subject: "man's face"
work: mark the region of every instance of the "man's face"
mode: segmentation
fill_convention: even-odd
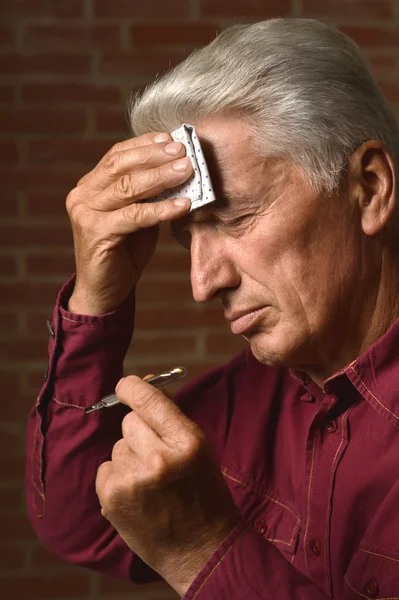
[[[202,302],[218,297],[222,303],[233,333],[245,335],[256,358],[265,364],[283,365],[306,369],[309,364],[316,367],[336,351],[335,344],[342,344],[349,330],[350,313],[356,301],[361,244],[361,229],[348,197],[316,195],[307,184],[301,170],[287,160],[279,158],[260,159],[255,153],[247,126],[236,118],[218,118],[197,124],[196,128],[205,152],[218,201],[176,222],[173,227],[174,236],[191,251],[191,278],[194,300]]]

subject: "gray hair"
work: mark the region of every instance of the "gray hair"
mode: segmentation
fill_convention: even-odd
[[[338,189],[344,167],[350,154],[364,142],[370,139],[380,140],[392,154],[397,168],[399,164],[399,128],[391,109],[369,71],[367,64],[354,41],[343,33],[317,21],[308,19],[282,19],[278,18],[249,25],[238,24],[224,31],[206,47],[194,51],[187,59],[158,79],[133,99],[130,108],[130,122],[134,136],[153,131],[172,131],[185,122],[194,124],[203,118],[234,111],[249,124],[259,156],[283,156],[289,158],[304,170],[312,188],[330,193]]]

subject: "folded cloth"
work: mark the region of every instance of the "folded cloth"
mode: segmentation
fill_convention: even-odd
[[[191,178],[187,180],[184,184],[174,188],[166,190],[152,199],[151,201],[158,201],[171,198],[189,197],[191,201],[191,211],[199,207],[214,201],[216,199],[206,163],[200,143],[196,132],[194,126],[188,124],[184,124],[179,128],[171,133],[172,138],[176,141],[182,142],[186,148],[186,154],[191,160],[194,172]]]

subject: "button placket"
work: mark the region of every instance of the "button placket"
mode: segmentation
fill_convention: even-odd
[[[335,420],[331,420],[325,423],[325,429],[328,433],[332,433],[336,432],[337,428],[337,421]]]
[[[370,579],[364,586],[364,591],[370,599],[371,598],[375,598],[378,596],[379,592],[379,587],[375,579]]]
[[[312,540],[311,543],[311,547],[312,553],[316,556],[320,556],[321,552],[321,542],[318,540]]]
[[[49,334],[54,340],[55,338],[55,333],[50,319],[47,319],[46,323]]]

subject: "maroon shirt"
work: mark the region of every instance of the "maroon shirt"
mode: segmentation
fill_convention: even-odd
[[[205,431],[243,518],[196,577],[185,596],[185,600],[243,599],[300,600],[367,598],[399,599],[399,320],[377,343],[358,359],[326,381],[322,390],[302,374],[262,365],[247,351],[227,364],[183,387],[176,399],[183,411]],[[133,298],[129,298],[117,311],[97,318],[71,314],[65,310],[73,285],[72,280],[62,289],[52,319],[55,338],[50,339],[48,376],[30,416],[27,470],[28,507],[32,523],[43,544],[67,560],[137,582],[151,581],[158,576],[133,554],[101,513],[94,485],[98,465],[109,459],[113,445],[121,436],[121,421],[127,409],[122,406],[85,415],[84,409],[112,391],[122,374],[122,364],[133,330]]]

